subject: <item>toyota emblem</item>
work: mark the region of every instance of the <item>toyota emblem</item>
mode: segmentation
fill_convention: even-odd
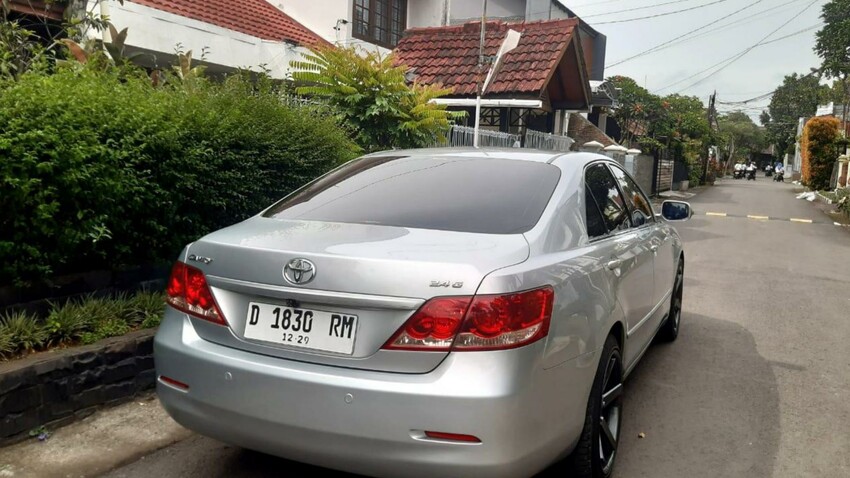
[[[284,278],[290,283],[299,285],[309,283],[315,276],[315,265],[309,260],[300,258],[296,258],[288,262],[284,268],[283,273]]]

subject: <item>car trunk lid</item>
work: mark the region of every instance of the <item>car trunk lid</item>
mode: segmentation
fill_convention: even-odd
[[[204,272],[229,328],[194,320],[199,336],[224,345],[286,359],[351,368],[411,373],[422,373],[432,370],[444,359],[446,352],[382,351],[383,345],[426,300],[437,296],[473,295],[484,276],[494,270],[525,261],[528,256],[528,246],[522,234],[503,235],[430,230],[388,226],[277,219],[256,217],[236,225],[213,233],[190,245],[184,258]],[[284,278],[284,267],[299,259],[313,268],[299,277],[303,284]],[[300,324],[309,311],[312,329],[306,334]],[[305,338],[313,343],[296,343]],[[286,318],[288,332],[282,328]]]

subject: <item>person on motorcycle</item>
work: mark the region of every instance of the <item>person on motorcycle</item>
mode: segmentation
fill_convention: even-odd
[[[777,165],[775,171],[774,181],[780,182],[784,182],[784,167],[781,163],[777,163]]]
[[[755,180],[755,177],[756,167],[755,163],[751,161],[746,167],[747,180],[751,179]]]
[[[743,163],[741,162],[737,162],[734,166],[734,178],[738,179],[739,178],[743,177],[743,172],[745,167]]]

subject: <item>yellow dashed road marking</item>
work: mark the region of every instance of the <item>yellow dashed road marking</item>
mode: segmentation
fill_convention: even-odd
[[[832,224],[828,222],[816,221],[812,219],[798,218],[787,218],[773,217],[762,215],[751,215],[731,214],[723,212],[707,212],[698,214],[712,217],[733,218],[744,218],[752,220],[763,221],[792,222],[806,224]],[[850,225],[844,226],[842,224],[835,222],[834,225],[837,226],[850,227]]]

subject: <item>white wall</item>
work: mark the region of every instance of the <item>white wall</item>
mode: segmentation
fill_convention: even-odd
[[[448,16],[448,12],[450,5],[450,0],[408,0],[408,13],[407,24],[408,28],[441,26],[445,24]],[[454,3],[468,2],[472,0],[454,0]]]
[[[524,17],[526,13],[526,0],[488,0],[487,9],[487,18]],[[451,0],[450,11],[451,23],[457,23],[469,20],[481,19],[482,11],[482,0]]]
[[[350,45],[356,45],[371,51],[376,50],[386,54],[389,50],[353,37],[352,32],[353,10],[353,0],[267,0],[272,4],[323,38],[332,43],[345,46]],[[408,14],[407,23],[408,27],[440,26],[450,0],[408,0]],[[453,0],[457,3],[467,2],[471,0]],[[346,20],[347,24],[337,23],[339,20]],[[340,30],[335,30],[338,24]]]
[[[115,2],[109,2],[109,9],[107,13],[112,23],[119,29],[128,28],[127,46],[161,53],[153,66],[164,68],[171,66],[175,49],[179,42],[185,51],[192,50],[194,59],[199,58],[204,47],[208,48],[207,62],[227,68],[243,68],[259,71],[259,65],[265,65],[270,71],[271,76],[278,78],[287,78],[290,60],[298,58],[305,49],[284,43],[264,40],[241,33],[126,1],[123,6]],[[92,32],[92,36],[98,36],[97,32]]]
[[[326,40],[332,43],[347,43],[351,38],[351,24],[353,9],[353,0],[267,0],[272,4]],[[340,24],[340,30],[336,32],[337,20],[341,19],[348,21],[347,25]]]

